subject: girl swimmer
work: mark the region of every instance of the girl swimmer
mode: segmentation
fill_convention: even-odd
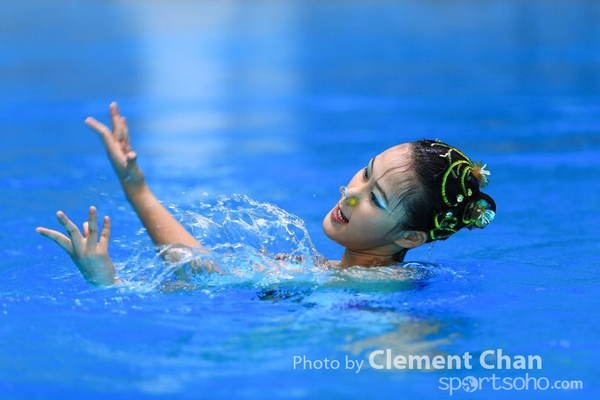
[[[329,261],[332,268],[345,268],[353,266],[371,267],[386,266],[402,262],[408,250],[429,242],[446,239],[461,229],[485,228],[495,217],[496,206],[492,198],[480,190],[488,184],[489,171],[480,163],[474,163],[458,149],[436,140],[421,140],[392,147],[372,158],[366,167],[357,172],[347,185],[340,188],[341,198],[323,220],[323,230],[328,237],[345,248],[341,261]],[[170,213],[157,199],[147,186],[144,175],[137,163],[137,154],[131,149],[128,126],[113,102],[109,107],[113,130],[91,117],[84,121],[100,135],[111,163],[127,198],[156,246],[176,245],[197,248],[201,245]],[[110,286],[119,282],[108,252],[108,246],[111,226],[109,217],[104,217],[102,231],[98,226],[96,209],[92,205],[82,233],[62,211],[57,212],[58,221],[67,230],[67,235],[42,227],[35,229],[38,233],[54,241],[67,252],[86,280],[95,286]]]

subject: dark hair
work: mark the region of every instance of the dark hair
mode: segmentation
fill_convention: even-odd
[[[495,216],[496,205],[493,199],[480,190],[488,183],[487,177],[488,173],[480,163],[474,163],[459,150],[442,142],[424,139],[410,143],[412,151],[412,168],[415,180],[402,196],[402,203],[406,214],[397,230],[425,231],[428,237],[427,242],[446,239],[463,228],[485,228]]]

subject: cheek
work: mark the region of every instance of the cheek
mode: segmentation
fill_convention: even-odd
[[[391,235],[391,231],[392,232],[396,225],[395,221],[389,219],[384,217],[376,217],[365,215],[365,218],[361,218],[361,229],[365,234],[369,233],[368,234],[373,237],[386,238]]]
[[[367,212],[363,213],[356,213],[352,218],[350,223],[355,222],[354,228],[362,234],[372,236],[370,237],[377,236],[383,237],[387,232],[390,229],[386,223],[380,219],[373,216],[372,213]]]

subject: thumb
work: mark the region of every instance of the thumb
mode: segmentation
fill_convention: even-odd
[[[137,164],[137,154],[133,151],[130,152],[126,154],[126,163],[125,168],[127,175],[128,176],[134,179],[136,179],[140,178],[141,172]]]
[[[126,158],[127,164],[135,164],[137,161],[137,153],[133,151],[131,151],[127,153]]]

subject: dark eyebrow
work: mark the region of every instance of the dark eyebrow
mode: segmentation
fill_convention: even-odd
[[[387,207],[389,206],[389,202],[385,192],[383,191],[381,187],[376,180],[374,183],[374,185],[376,188],[382,195],[385,202],[385,206]],[[373,176],[373,167],[375,159],[378,156],[376,156],[372,158],[370,163],[371,177]]]

